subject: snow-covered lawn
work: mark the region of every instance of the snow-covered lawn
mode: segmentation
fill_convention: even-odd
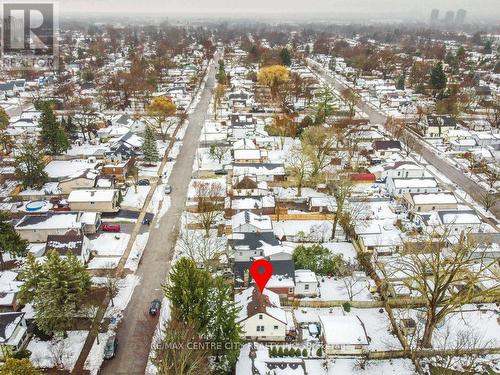
[[[130,235],[126,233],[102,233],[96,238],[91,240],[91,250],[97,251],[98,257],[109,256],[121,256],[124,252],[130,239]]]
[[[370,361],[365,364],[365,369],[361,369],[358,365],[358,359],[354,358],[336,358],[334,359],[304,359],[307,373],[317,375],[335,375],[339,374],[346,375],[363,375],[382,374],[387,375],[391,374],[404,375],[411,375],[415,374],[415,370],[410,360],[402,359],[392,360]],[[263,345],[256,343],[256,357],[254,363],[255,367],[263,374],[268,372],[267,363],[272,362],[281,362],[280,358],[270,358],[267,347]],[[241,350],[240,356],[236,365],[236,375],[246,375],[252,373],[252,361],[249,357],[250,349],[250,344],[244,344]],[[289,367],[281,370],[278,366],[272,373],[278,375],[287,375],[297,373]],[[302,361],[297,358],[290,358],[289,361]],[[301,366],[298,373],[303,373]]]
[[[99,373],[98,372],[104,360],[104,351],[107,339],[112,334],[109,331],[105,333],[99,333],[99,345],[96,339],[86,360],[84,365],[84,369],[89,370],[91,375],[95,375]]]
[[[95,257],[87,264],[87,269],[91,270],[104,269],[112,269],[116,268],[120,260],[120,257]]]
[[[35,366],[41,368],[50,368],[62,365],[64,369],[71,371],[73,368],[80,354],[89,331],[69,331],[67,334],[67,338],[58,340],[53,338],[51,341],[42,341],[36,337],[31,340],[26,349],[32,352],[31,358],[30,359]]]
[[[352,289],[353,301],[371,301],[373,299],[368,289],[369,283],[366,278],[339,278],[337,279],[325,277],[323,278],[319,278],[320,284],[320,294],[319,299],[328,301],[341,300],[349,300],[349,293]]]
[[[129,208],[130,209],[142,209],[143,206],[150,189],[150,186],[137,186],[137,193],[135,190],[135,186],[130,186],[123,197],[123,201],[121,205],[123,209]]]
[[[136,271],[144,250],[148,241],[149,236],[148,232],[137,235],[128,258],[124,267],[133,271]]]
[[[129,274],[125,278],[118,280],[119,291],[118,295],[113,299],[114,305],[115,306],[111,306],[111,300],[106,313],[106,317],[113,317],[117,319],[121,319],[121,313],[127,306],[132,296],[133,292],[135,288],[140,282],[140,277],[133,274]]]
[[[306,368],[308,374],[321,375],[335,375],[339,374],[346,375],[370,375],[374,374],[387,375],[393,374],[398,375],[412,375],[416,373],[413,365],[409,359],[376,360],[368,361],[365,365],[365,370],[361,369],[358,364],[358,360],[354,358],[337,358],[335,359],[326,360],[327,366],[325,369],[325,360],[305,360]]]

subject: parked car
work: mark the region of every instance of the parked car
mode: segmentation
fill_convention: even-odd
[[[158,314],[161,308],[161,302],[159,299],[155,299],[150,303],[149,314],[154,316]]]
[[[118,345],[118,340],[115,335],[113,335],[108,338],[104,350],[104,359],[108,360],[113,358],[115,357]]]
[[[121,226],[118,224],[103,224],[101,228],[102,231],[107,232],[120,232],[121,230]]]
[[[137,184],[140,186],[148,186],[150,185],[150,181],[146,179],[143,179],[139,180]]]
[[[165,192],[165,194],[170,194],[172,190],[172,187],[170,185],[166,185],[164,190]]]
[[[229,173],[225,170],[223,169],[219,169],[214,171],[215,175],[226,175]]]
[[[169,162],[171,162],[175,160],[176,159],[172,157],[168,157],[167,160]]]

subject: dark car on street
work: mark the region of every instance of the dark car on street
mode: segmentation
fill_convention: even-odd
[[[155,299],[150,303],[149,314],[154,316],[158,314],[161,308],[161,302],[159,299]]]
[[[118,345],[118,341],[117,336],[113,335],[108,338],[104,350],[104,359],[108,360],[113,358],[115,357]]]
[[[146,179],[143,179],[139,180],[137,184],[140,186],[148,186],[150,185],[150,181]]]

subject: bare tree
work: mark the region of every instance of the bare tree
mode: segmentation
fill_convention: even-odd
[[[336,210],[332,227],[332,234],[331,236],[334,240],[336,233],[337,226],[339,221],[344,213],[348,198],[351,194],[353,186],[352,182],[350,181],[348,177],[341,177],[340,179],[332,182],[329,187],[330,194],[335,198]]]
[[[403,282],[410,290],[414,291],[425,299],[425,325],[421,340],[421,346],[425,348],[432,347],[432,341],[434,330],[450,313],[480,297],[486,297],[498,292],[497,287],[489,283],[491,277],[489,269],[496,261],[487,255],[485,249],[466,237],[463,232],[453,243],[449,244],[448,237],[450,233],[448,227],[441,230],[432,232],[426,237],[422,243],[408,242],[404,244],[405,254],[400,255],[390,262],[393,268],[405,276]]]
[[[303,132],[301,138],[303,149],[308,151],[312,166],[311,177],[315,177],[325,169],[330,163],[329,155],[335,143],[335,138],[331,129],[328,129],[322,126],[307,127]]]
[[[111,306],[114,307],[114,298],[118,295],[119,291],[118,279],[117,279],[110,275],[108,275],[105,284],[106,292],[111,302]]]
[[[49,350],[50,360],[54,368],[61,369],[61,370],[65,368],[65,364],[68,360],[71,354],[70,352],[71,348],[69,346],[69,342],[61,337],[53,339],[50,343]]]
[[[480,201],[480,202],[486,211],[487,212],[493,207],[495,206],[498,201],[498,196],[497,194],[493,194],[486,192],[481,196]]]
[[[355,296],[359,295],[360,294],[364,291],[364,288],[360,286],[367,283],[363,280],[359,278],[355,277],[351,274],[350,276],[343,277],[342,280],[346,290],[349,300],[349,301],[353,301]]]
[[[211,228],[221,216],[222,201],[224,196],[224,187],[219,183],[195,182],[194,186],[195,190],[195,198],[197,202],[197,211],[195,220],[198,222],[205,231],[206,238],[208,236]]]
[[[213,270],[217,265],[221,257],[225,254],[226,248],[226,243],[223,238],[215,236],[204,236],[195,230],[186,230],[179,236],[179,245],[182,251],[189,257],[198,264],[202,264],[207,270]]]
[[[302,188],[304,183],[310,175],[313,168],[311,161],[308,155],[310,151],[302,146],[294,146],[290,152],[287,162],[290,176],[294,179],[297,187],[297,195],[299,198],[302,194]]]
[[[342,98],[347,106],[349,111],[349,122],[351,122],[355,115],[355,109],[358,102],[359,98],[357,94],[354,90],[350,88],[347,88],[343,90],[342,89],[341,94]]]

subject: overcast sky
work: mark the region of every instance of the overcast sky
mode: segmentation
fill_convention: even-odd
[[[421,19],[427,19],[432,8],[441,9],[442,17],[447,10],[467,9],[469,20],[475,20],[483,18],[500,20],[500,0],[141,0],[59,0],[61,13],[72,13],[77,12],[81,14],[85,12],[121,13],[166,14],[209,14],[214,15],[239,14],[243,17],[247,17],[249,13],[275,14],[286,13],[290,15],[311,14],[319,14],[331,16],[362,18],[370,17],[379,18],[413,17]]]

